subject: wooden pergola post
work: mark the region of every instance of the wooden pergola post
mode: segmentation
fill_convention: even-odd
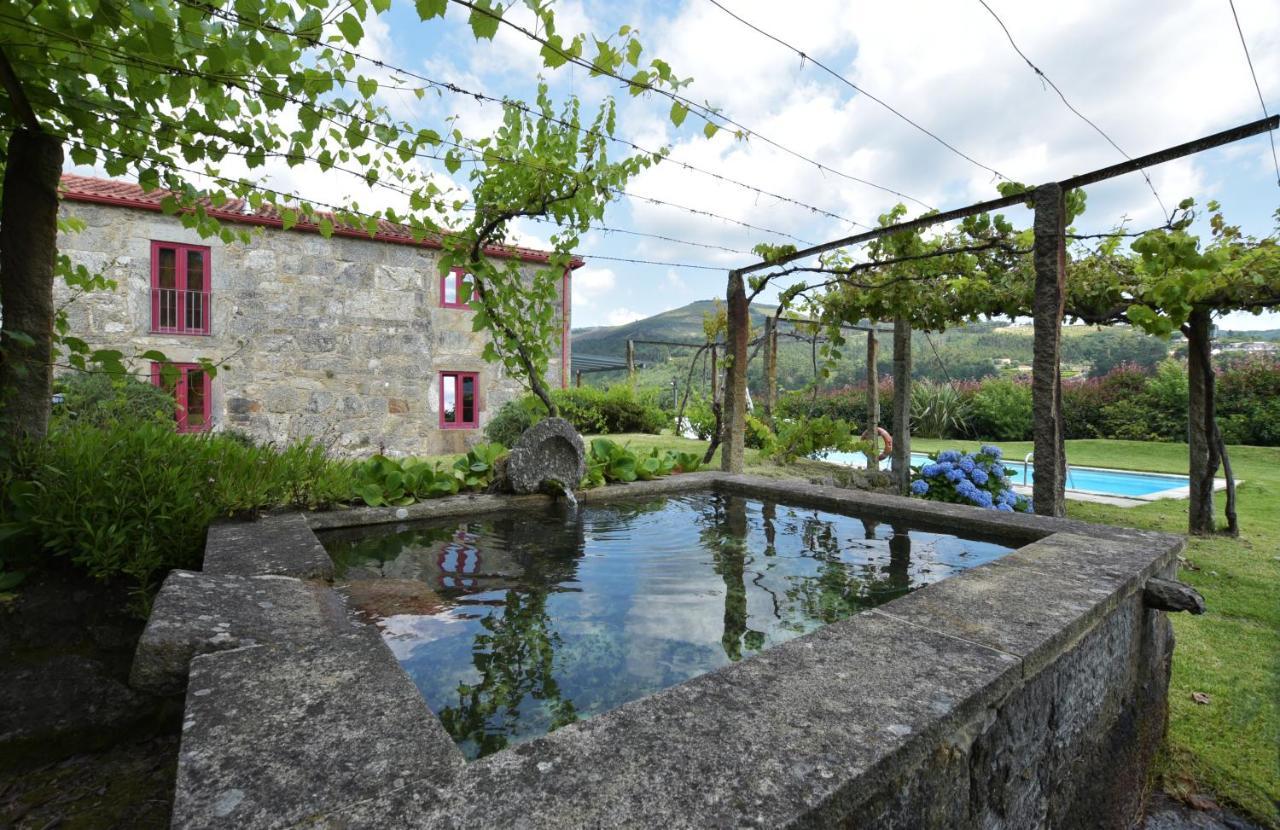
[[[628,383],[633,386],[635,381],[635,347],[634,340],[628,339],[626,342],[626,366],[628,379]]]
[[[722,459],[721,470],[731,473],[741,473],[743,469],[746,407],[746,384],[749,330],[749,311],[743,276],[740,271],[730,271],[727,290],[726,379],[723,397]]]
[[[898,491],[904,495],[909,494],[911,473],[910,464],[911,456],[910,437],[912,359],[911,348],[911,329],[906,317],[897,317],[894,322],[893,345],[893,371],[894,385],[892,434],[894,441],[891,463]]]
[[[1034,195],[1034,252],[1035,284],[1033,304],[1033,322],[1034,326],[1032,387],[1034,456],[1033,507],[1036,514],[1060,517],[1065,515],[1065,482],[1066,466],[1061,401],[1060,346],[1065,297],[1065,191],[1059,184],[1053,183],[1036,188]]]
[[[576,373],[576,381],[575,386],[581,388],[583,381],[583,370],[579,369]]]
[[[880,406],[877,365],[878,359],[878,342],[875,326],[875,321],[871,321],[867,334],[866,371],[867,392],[866,396],[867,410],[867,427],[865,433],[871,441],[871,449],[867,454],[867,470],[872,471],[879,471],[877,428],[880,420]]]
[[[763,346],[765,391],[763,410],[766,422],[772,426],[777,400],[777,322],[775,317],[769,315],[765,320],[764,342]]]

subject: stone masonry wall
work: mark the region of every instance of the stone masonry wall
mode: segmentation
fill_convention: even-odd
[[[462,451],[482,438],[483,425],[503,403],[522,394],[521,384],[481,358],[485,334],[471,332],[472,311],[440,307],[437,252],[425,247],[258,227],[249,245],[202,239],[173,217],[145,210],[67,201],[61,212],[87,224],[85,231],[60,235],[59,247],[77,262],[117,280],[117,290],[78,297],[68,308],[72,331],[96,348],[118,348],[128,356],[157,348],[175,362],[194,362],[199,356],[227,362],[212,381],[211,418],[214,430],[237,429],[263,441],[284,442],[310,436],[347,455],[367,454],[382,447],[390,454],[438,454]],[[209,336],[150,333],[151,241],[204,245],[211,249],[211,323]],[[439,429],[441,371],[479,372],[479,429]],[[562,384],[562,361],[552,359],[546,378],[554,388]],[[65,287],[58,283],[58,304],[67,300]],[[133,367],[145,375],[148,365],[137,361]]]

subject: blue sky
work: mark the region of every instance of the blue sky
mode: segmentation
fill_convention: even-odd
[[[721,0],[725,6],[832,67],[974,158],[1021,182],[1054,180],[1123,160],[1119,153],[1067,110],[1012,50],[999,27],[976,0],[914,0],[895,4],[862,0],[803,0],[791,3]],[[693,82],[685,95],[709,103],[764,136],[835,169],[891,187],[944,209],[996,196],[994,178],[782,47],[739,24],[706,0],[679,2],[606,2],[562,0],[557,5],[560,32],[611,33],[625,22],[639,29],[648,56],[660,56]],[[1144,0],[1078,0],[1070,5],[989,0],[1026,53],[1076,105],[1133,156],[1262,117],[1227,0],[1192,0],[1164,5]],[[543,73],[557,96],[577,93],[587,108],[610,94],[619,97],[619,135],[648,148],[671,145],[672,157],[869,225],[898,198],[821,171],[756,139],[741,143],[725,133],[707,141],[693,116],[677,131],[665,118],[671,102],[658,96],[630,97],[613,83],[570,68]],[[614,324],[724,293],[725,270],[754,260],[743,254],[594,231],[581,244],[588,264],[575,279],[574,326]],[[474,41],[463,9],[452,4],[444,21],[420,22],[410,0],[396,0],[390,13],[369,24],[362,53],[468,89],[531,100],[541,68],[536,44],[503,26],[492,43]],[[1166,206],[1189,196],[1223,201],[1229,220],[1258,235],[1270,232],[1280,196],[1265,135],[1149,171]],[[817,242],[848,234],[852,226],[667,163],[641,174],[628,189]],[[608,207],[607,225],[745,251],[760,241],[785,242],[789,239],[625,198]],[[1159,209],[1141,176],[1132,175],[1089,188],[1089,211],[1076,223],[1081,232],[1104,230],[1127,216],[1134,229],[1159,224]],[[1235,0],[1269,109],[1280,110],[1280,4],[1270,0]],[[500,108],[448,93],[419,101],[407,93],[388,92],[386,101],[399,116],[438,129],[453,114],[466,134],[478,136],[493,130]],[[342,177],[280,169],[272,181],[318,200],[353,194],[364,204],[388,201],[386,193],[356,193]],[[1234,316],[1223,324],[1236,328],[1280,328],[1280,315]],[[718,270],[612,263],[600,255],[713,267]],[[520,241],[536,246],[551,229],[526,221],[517,228]],[[1012,210],[1014,221],[1027,223],[1026,211]],[[455,179],[465,188],[465,166]]]

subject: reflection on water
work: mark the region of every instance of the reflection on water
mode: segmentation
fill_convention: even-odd
[[[1006,553],[1007,547],[822,511],[721,494],[698,494],[648,502],[509,513],[473,521],[331,533],[324,538],[352,604],[379,625],[398,659],[468,757],[479,757],[681,682]]]

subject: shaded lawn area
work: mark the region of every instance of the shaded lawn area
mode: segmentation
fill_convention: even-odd
[[[1237,489],[1241,538],[1190,538],[1179,578],[1202,592],[1209,610],[1204,616],[1171,615],[1176,637],[1170,704],[1169,736],[1160,768],[1164,786],[1174,792],[1209,791],[1272,827],[1280,827],[1280,448],[1228,447],[1236,478],[1245,482]],[[1186,444],[1099,440],[1067,441],[1067,457],[1070,464],[1187,474]],[[1186,533],[1187,500],[1168,500],[1128,509],[1068,500],[1068,515],[1082,520],[1178,533]],[[954,447],[976,450],[977,442],[913,439],[913,449],[928,451]],[[1001,442],[1007,456],[1019,459],[1032,450],[1030,442]],[[1209,695],[1209,704],[1196,704],[1191,697],[1195,691]],[[1214,503],[1220,518],[1226,494],[1218,493]]]

